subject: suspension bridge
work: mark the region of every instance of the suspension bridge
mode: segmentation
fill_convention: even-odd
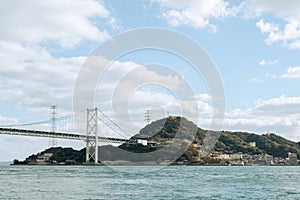
[[[55,139],[61,139],[78,140],[85,141],[86,145],[86,163],[90,163],[94,162],[96,165],[99,161],[98,152],[98,148],[99,142],[112,143],[125,143],[134,144],[141,143],[139,139],[128,139],[129,136],[124,135],[123,132],[119,126],[105,114],[100,110],[96,108],[92,108],[94,109],[89,109],[65,116],[61,117],[53,117],[49,120],[38,122],[24,124],[8,125],[0,125],[0,134],[25,136],[44,137],[52,138],[53,142],[52,145],[55,145]],[[106,131],[102,130],[100,131],[105,133],[106,136],[99,136],[100,128],[102,129],[106,128]],[[145,144],[155,143],[153,142],[148,143],[144,140],[142,143]]]

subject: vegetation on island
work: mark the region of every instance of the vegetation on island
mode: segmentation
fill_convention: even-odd
[[[69,163],[65,161],[72,161],[68,164],[80,164],[84,162],[85,162],[85,149],[79,150],[75,150],[72,148],[55,147],[51,147],[51,148],[45,150],[37,154],[34,154],[28,157],[23,161],[14,160],[13,163],[16,164],[37,164],[36,160],[40,157],[39,156],[47,154],[51,155],[47,160],[47,164],[57,164],[62,163],[67,164]]]
[[[175,161],[178,163],[184,162],[187,164],[197,163],[198,164],[205,164],[215,162],[210,155],[217,154],[231,154],[240,153],[248,155],[269,155],[275,157],[286,158],[289,152],[297,154],[298,160],[300,157],[300,142],[294,142],[272,133],[260,135],[244,132],[232,132],[228,131],[216,132],[206,130],[199,128],[192,122],[183,117],[172,116],[158,120],[149,124],[142,129],[131,139],[141,139],[149,141],[155,141],[156,145],[149,145],[145,146],[141,144],[123,144],[117,147],[109,145],[100,147],[99,153],[101,160],[108,160],[113,161],[122,160],[125,158],[129,161],[134,161],[139,153],[143,153],[142,161],[151,159],[152,154],[148,152],[154,152],[160,149],[164,150],[166,154],[172,154],[173,148],[165,150],[164,145],[174,141],[174,137],[181,141],[179,143],[190,144],[185,148],[185,152]],[[36,164],[36,160],[42,155],[46,154],[51,155],[47,161],[48,162],[54,164],[81,164],[85,162],[85,148],[79,151],[68,148],[56,147],[58,148],[50,148],[38,154],[29,156],[22,162],[15,160],[14,164]],[[220,136],[209,155],[203,154],[201,147],[206,137],[206,142],[211,142],[207,138],[214,134],[220,134]],[[138,153],[136,154],[128,154],[128,152]],[[248,145],[251,143],[255,143],[255,145]],[[197,133],[194,135],[191,133]]]

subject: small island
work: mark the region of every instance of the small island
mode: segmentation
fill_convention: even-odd
[[[163,148],[167,144],[172,142],[177,132],[180,131],[189,138],[191,130],[197,130],[195,137],[190,136],[191,141],[184,141],[189,145],[185,148],[185,152],[176,160],[170,164],[175,165],[236,165],[240,166],[247,165],[300,165],[299,159],[300,157],[300,142],[294,142],[272,133],[258,135],[253,133],[224,131],[220,132],[215,132],[221,135],[211,152],[207,153],[202,151],[202,146],[204,139],[211,131],[205,130],[198,127],[192,122],[183,117],[171,116],[166,118],[153,122],[140,130],[139,134],[131,137],[137,139],[144,139],[158,142],[155,145],[151,144],[146,145],[140,144],[123,144],[119,146],[114,146],[108,145],[99,147],[100,164],[111,165],[163,165],[166,161],[155,158],[151,153]],[[71,148],[53,147],[34,155],[28,157],[23,161],[14,160],[12,165],[84,165],[92,163],[85,163],[85,148],[80,150],[75,150]],[[144,153],[142,159],[136,162],[134,154],[127,155],[126,152],[139,153]],[[167,153],[171,154],[172,149],[169,149]]]

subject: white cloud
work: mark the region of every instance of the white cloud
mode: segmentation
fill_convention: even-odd
[[[224,0],[214,0],[210,1],[200,0],[191,0],[187,1],[173,0],[153,0],[153,2],[157,2],[161,8],[162,16],[170,25],[175,26],[186,25],[197,29],[208,28],[216,33],[217,29],[216,24],[211,23],[212,20],[224,18],[230,16],[235,16],[240,13],[242,13],[247,17],[260,17],[266,14],[271,14],[285,22],[283,29],[279,24],[272,22],[267,22],[263,19],[260,19],[256,24],[261,32],[268,35],[265,41],[268,45],[278,42],[285,46],[292,49],[300,49],[300,4],[298,0],[292,0],[287,3],[281,0],[280,1],[264,0],[245,0],[239,5],[235,5]]]
[[[189,93],[186,92],[185,79],[183,79],[181,75],[167,69],[144,66],[139,65],[133,62],[122,62],[116,61],[102,76],[96,91],[96,100],[97,106],[111,117],[115,117],[126,132],[135,133],[144,125],[144,113],[146,109],[154,109],[153,114],[157,113],[157,119],[165,117],[168,113],[172,115],[182,115],[183,109],[185,112],[192,113],[197,112],[197,107],[198,105],[199,114],[203,116],[210,116],[212,112],[212,109],[209,102],[211,98],[208,94],[198,94],[194,95],[195,105],[192,103],[193,97],[188,97]],[[127,115],[129,115],[135,126],[129,125]]]
[[[49,52],[42,48],[37,46],[27,46],[17,43],[0,41],[0,57],[1,61],[0,66],[0,91],[1,101],[8,101],[17,106],[25,106],[26,108],[44,111],[49,109],[49,105],[55,104],[59,104],[62,109],[71,109],[73,87],[76,77],[81,65],[85,59],[85,57],[58,58],[53,57]]]
[[[226,118],[224,124],[224,129],[231,130],[244,131],[248,131],[258,133],[265,133],[268,131],[274,132],[280,135],[293,140],[297,140],[300,134],[300,113],[300,97],[292,97],[280,96],[280,97],[268,99],[266,100],[260,99],[254,102],[255,106],[244,110],[240,109],[236,109],[226,113]]]
[[[230,7],[228,2],[221,0],[212,0],[208,1],[204,0],[191,0],[187,1],[175,0],[155,0],[161,7],[162,12],[162,16],[170,25],[175,26],[185,25],[190,26],[197,29],[202,28],[209,28],[213,31],[217,31],[217,26],[209,21],[215,19],[221,19],[228,16],[235,15],[236,11],[237,11],[236,7]]]
[[[125,62],[115,61],[109,68],[101,77],[101,79],[98,84],[98,89],[97,94],[102,94],[98,96],[100,102],[111,102],[113,97],[114,89],[119,86],[120,87],[122,86],[123,89],[119,95],[125,94],[121,98],[126,97],[129,93],[134,92],[128,89],[137,89],[136,86],[142,87],[144,83],[159,83],[165,86],[169,89],[173,91],[175,90],[179,90],[184,80],[181,76],[177,76],[172,74],[165,73],[165,74],[159,74],[159,72],[155,70],[138,64],[134,62],[128,62],[130,61]],[[160,69],[162,73],[164,72],[164,69]],[[104,60],[102,62],[108,62],[110,61]]]
[[[100,18],[110,20],[112,24],[115,20],[111,16],[109,12],[105,7],[102,1],[88,0],[90,1],[78,0],[67,0],[37,1],[33,0],[23,1],[11,0],[13,1],[0,1],[0,10],[1,16],[0,21],[1,29],[0,36],[1,40],[8,40],[16,42],[21,42],[33,44],[50,41],[58,43],[61,47],[65,47],[69,48],[78,45],[82,40],[102,41],[110,36],[108,34],[105,30],[101,31],[96,27],[93,21]]]
[[[290,67],[288,68],[286,73],[281,76],[284,78],[300,78],[300,66],[295,66],[297,67]]]
[[[115,25],[116,21],[105,7],[102,1],[91,0],[87,1],[82,0],[44,1],[38,1],[30,0],[25,2],[12,0],[8,2],[0,1],[0,10],[1,14],[0,23],[2,30],[0,34],[0,88],[1,102],[8,101],[18,107],[24,107],[34,111],[43,112],[48,112],[49,105],[54,104],[59,104],[61,110],[71,110],[73,86],[78,72],[85,58],[80,56],[67,58],[52,56],[46,45],[50,45],[51,51],[54,49],[75,47],[84,41],[102,41],[110,36],[104,30],[100,30],[97,26],[101,20],[111,25]]]
[[[282,0],[275,0],[277,1],[271,0],[245,0],[242,4],[242,6],[248,17],[249,16],[259,16],[265,13],[270,13],[282,18],[289,16],[295,16],[299,17],[300,15],[300,2],[297,0],[291,0],[287,2]]]
[[[199,101],[203,101],[206,102],[211,101],[212,98],[211,97],[209,94],[203,93],[204,94],[199,94],[195,95],[196,97]]]
[[[286,19],[287,22],[284,28],[284,30],[280,30],[278,24],[269,23],[263,21],[265,20],[261,20],[256,24],[260,29],[262,33],[268,33],[268,38],[264,41],[268,44],[271,44],[275,42],[280,42],[284,45],[292,49],[300,49],[300,21],[299,23],[300,18],[298,19],[293,18],[290,18]]]
[[[250,16],[261,17],[265,14],[270,14],[276,17],[285,22],[283,29],[279,24],[271,22],[266,22],[262,19],[256,24],[262,33],[268,34],[268,38],[264,41],[268,44],[271,44],[275,42],[279,42],[284,45],[292,49],[300,49],[300,27],[299,23],[300,19],[300,2],[297,0],[292,0],[287,3],[287,2],[281,0],[277,1],[267,0],[245,0],[242,4],[240,11],[246,13],[245,15],[249,17]]]
[[[265,22],[264,21],[262,18],[260,21],[255,24],[260,28],[260,29],[262,33],[267,33],[274,32],[279,30],[279,25],[277,24]]]
[[[263,80],[256,78],[250,78],[249,80],[250,82],[263,83]]]
[[[279,106],[285,106],[287,105],[291,107],[288,109],[285,107],[284,111],[287,112],[288,110],[288,114],[292,113],[293,114],[299,114],[300,108],[298,105],[300,105],[300,97],[286,97],[283,95],[277,98],[274,98],[266,100],[258,99],[260,100],[255,101],[256,106],[255,109],[256,110],[260,110],[264,109],[264,112],[267,111],[273,112],[275,107],[276,108],[278,109],[274,112],[279,112],[279,111],[282,107]],[[268,109],[265,109],[266,108]]]
[[[271,22],[267,22],[263,19],[259,20],[256,25],[263,34],[269,34],[265,42],[269,45],[275,42],[279,42],[292,49],[300,49],[300,4],[298,0],[293,0],[288,3],[282,1],[260,0],[246,0],[237,6],[224,0],[215,0],[211,1],[199,0],[182,1],[178,0],[174,1],[170,0],[155,0],[152,2],[157,2],[161,8],[162,16],[170,25],[175,26],[186,25],[197,29],[208,28],[213,31],[217,31],[217,26],[210,22],[215,19],[221,19],[230,16],[234,16],[239,13],[244,13],[245,16],[253,16],[258,17],[264,14],[272,14],[276,17],[281,19],[286,22],[283,29],[281,28],[279,24]]]
[[[228,112],[226,114],[227,117],[247,117],[251,116],[249,114],[250,109],[246,110],[246,111],[238,108],[239,109],[235,109]]]
[[[264,60],[264,59],[260,61],[259,64],[259,65],[264,66],[268,66],[277,64],[279,61],[278,59],[274,60]]]

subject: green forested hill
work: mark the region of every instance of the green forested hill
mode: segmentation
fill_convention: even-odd
[[[268,134],[259,135],[252,133],[242,132],[238,132],[222,131],[213,151],[225,153],[235,153],[239,152],[246,153],[252,155],[258,154],[262,154],[266,153],[275,157],[280,157],[284,158],[288,156],[288,152],[297,153],[300,158],[300,142],[297,143],[289,140],[277,135],[272,133]],[[190,130],[197,129],[197,133],[194,139],[193,138],[193,143],[199,144],[203,144],[203,140],[206,135],[209,131],[196,127],[196,125],[189,121],[185,118],[172,116],[167,118],[156,121],[146,126],[145,128],[141,129],[140,133],[134,137],[141,138],[146,138],[153,139],[157,141],[163,141],[168,140],[174,137],[178,130],[181,125],[182,133],[189,135]],[[256,147],[251,147],[248,142],[256,142]]]
[[[215,149],[219,151],[223,151],[228,153],[233,152],[240,152],[253,154],[266,153],[275,157],[280,157],[284,158],[288,156],[288,152],[296,153],[300,156],[300,148],[299,144],[272,133],[268,134],[259,135],[251,133],[235,132],[222,132],[221,137],[220,137]],[[256,142],[256,148],[252,148],[247,144],[250,142]]]

